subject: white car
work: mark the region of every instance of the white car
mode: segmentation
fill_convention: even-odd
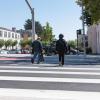
[[[0,53],[1,54],[9,54],[9,51],[5,50],[1,50]]]

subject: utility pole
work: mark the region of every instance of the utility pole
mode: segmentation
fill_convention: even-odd
[[[83,36],[83,40],[84,52],[84,56],[86,56],[86,52],[85,41],[85,31],[84,18],[84,13],[83,2],[82,3],[82,24]]]
[[[36,40],[35,39],[35,21],[34,18],[35,20],[34,15],[34,8],[31,7],[28,1],[29,0],[25,0],[25,1],[27,4],[31,12],[32,16],[32,41]]]
[[[78,42],[80,41],[78,41],[79,37],[77,36],[82,35],[81,33],[81,29],[80,29],[76,31],[77,39],[77,55],[79,52],[78,53],[79,46]]]

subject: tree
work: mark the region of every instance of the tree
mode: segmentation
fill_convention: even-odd
[[[23,49],[27,44],[27,40],[25,41],[26,40],[22,40],[21,39],[20,44]]]
[[[6,50],[8,46],[11,46],[12,42],[12,40],[10,39],[5,41],[5,44]]]
[[[24,30],[28,30],[32,29],[32,20],[31,19],[27,19],[25,22],[24,28],[26,29]]]
[[[40,25],[39,21],[36,21],[35,24],[35,30],[37,35],[41,36],[41,35],[43,32],[43,28],[41,24]]]
[[[46,26],[43,27],[43,31],[42,36],[43,41],[45,41],[45,45],[47,43],[50,43],[51,42],[53,37],[52,32],[52,28],[49,24],[47,21]]]
[[[2,39],[0,39],[0,47],[1,49],[4,45],[5,41]]]
[[[70,41],[67,41],[67,43],[70,47],[75,48],[76,48],[77,44],[76,41],[72,40],[68,40]]]
[[[16,46],[18,42],[16,41],[18,40],[13,40],[15,41],[12,41],[11,45],[13,50],[14,45],[15,46]]]
[[[43,33],[43,28],[39,21],[35,21],[35,30],[36,34],[41,35],[42,31]],[[31,30],[32,28],[32,20],[31,19],[27,19],[24,26],[25,30]]]
[[[22,40],[21,39],[20,44],[23,49],[27,49],[28,48],[29,49],[30,44],[31,46],[32,40],[30,39],[28,40]]]
[[[99,20],[100,22],[100,0],[77,0],[77,4],[81,6],[82,6],[82,3],[85,9],[84,10],[91,16],[91,20],[92,24],[94,23],[98,23]]]

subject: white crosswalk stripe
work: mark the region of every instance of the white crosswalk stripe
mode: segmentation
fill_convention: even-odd
[[[100,66],[81,66],[83,67],[78,66],[74,66],[58,67],[43,67],[43,64],[42,67],[36,65],[30,66],[18,66],[14,65],[16,66],[0,66],[0,100],[22,100],[99,100],[100,96]]]

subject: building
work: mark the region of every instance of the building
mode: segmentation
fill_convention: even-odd
[[[14,49],[20,49],[20,43],[19,45],[21,38],[21,37],[20,33],[16,32],[16,28],[12,28],[12,30],[6,28],[0,27],[0,39],[2,39],[6,41],[7,40],[11,39],[12,41],[17,40],[18,44],[17,42],[16,48],[15,46]],[[5,46],[3,46],[2,49],[5,49]]]
[[[89,27],[88,28],[87,35],[88,33],[88,48],[89,46],[92,50],[92,53],[96,54],[100,54],[100,24],[97,25],[95,24]]]
[[[21,35],[21,39],[24,40],[32,39],[32,31],[30,30],[23,30],[21,29],[16,31],[19,32]],[[35,36],[35,41],[37,39],[38,35],[36,33]]]

